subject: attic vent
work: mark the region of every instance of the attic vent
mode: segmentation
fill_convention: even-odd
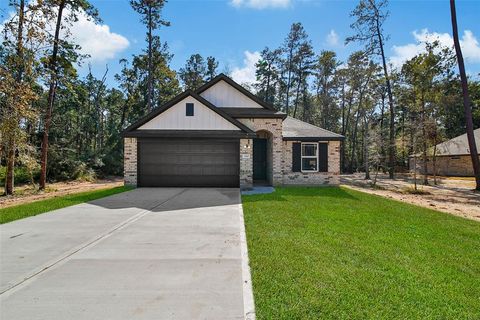
[[[186,103],[186,116],[194,116],[194,104],[192,103]]]

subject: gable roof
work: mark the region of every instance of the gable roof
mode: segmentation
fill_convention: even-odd
[[[144,124],[151,120],[186,98],[190,96],[198,101],[237,127],[245,133],[255,135],[255,133],[249,128],[220,109],[216,107],[208,101],[196,93],[191,90],[186,90],[186,91],[178,95],[174,98],[162,106],[152,111],[145,116],[140,119],[132,124],[128,127],[122,132],[122,136],[127,136],[134,131]]]
[[[466,132],[465,134],[456,137],[442,143],[436,145],[437,150],[436,151],[436,156],[447,156],[470,155],[470,150],[468,140]],[[480,155],[480,128],[474,130],[474,135],[477,148]],[[429,148],[429,153],[433,155],[433,147]],[[418,153],[417,156],[421,155],[421,153]],[[409,156],[413,158],[413,155]]]
[[[315,126],[303,121],[296,119],[292,117],[288,116],[283,122],[283,128],[282,132],[283,140],[315,141],[319,141],[338,140],[343,140],[344,136],[335,133],[325,129]]]
[[[273,106],[260,99],[249,91],[233,80],[229,77],[222,73],[217,76],[197,89],[196,93],[200,95],[202,93],[219,82],[224,81],[249,98],[261,106],[269,110],[276,111]]]

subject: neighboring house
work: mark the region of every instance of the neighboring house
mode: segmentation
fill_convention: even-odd
[[[253,184],[270,185],[334,185],[339,183],[340,159],[340,143],[344,136],[323,129],[290,117],[262,101],[228,77],[221,74],[195,91],[186,91],[130,126],[123,132],[124,142],[124,171],[126,184],[143,187],[235,187],[250,188]]]
[[[446,176],[474,176],[473,169],[467,137],[467,134],[464,134],[444,142],[436,146],[436,174]],[[424,173],[425,171],[422,154],[417,154],[415,158],[412,154],[409,158],[409,166],[410,170],[414,170],[416,162],[416,165],[417,172]],[[428,152],[427,163],[427,174],[433,175],[433,148],[430,148]],[[480,152],[480,128],[473,131],[476,142],[476,147]]]

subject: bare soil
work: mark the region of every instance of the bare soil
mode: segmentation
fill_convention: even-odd
[[[398,175],[394,180],[390,180],[387,175],[379,174],[377,181],[376,188],[372,187],[372,180],[364,180],[364,173],[358,173],[350,175],[341,175],[341,183],[350,188],[377,195],[444,212],[470,219],[480,221],[480,193],[475,191],[474,192],[475,182],[473,178],[454,177],[438,177],[436,186],[433,182],[433,177],[429,177],[429,185],[422,185],[423,177],[417,177],[418,190],[420,194],[414,194],[413,187],[413,176],[406,174]]]
[[[83,181],[78,181],[60,182],[48,184],[45,191],[38,191],[38,186],[26,185],[15,187],[15,194],[12,196],[0,196],[0,208],[2,208],[31,202],[70,194],[109,188],[123,186],[123,179],[120,177],[115,177],[113,178],[97,180],[93,182]],[[0,194],[4,194],[3,186],[0,190]]]

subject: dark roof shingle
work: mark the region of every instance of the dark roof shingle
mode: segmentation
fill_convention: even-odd
[[[310,124],[292,117],[288,116],[283,122],[283,129],[282,134],[284,140],[335,140],[343,140],[344,136],[316,126]]]

